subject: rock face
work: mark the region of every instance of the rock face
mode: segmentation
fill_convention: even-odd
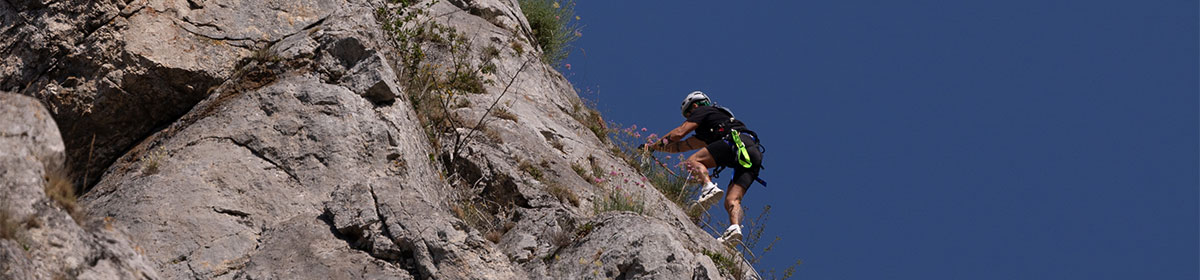
[[[80,171],[86,184],[93,184],[110,162],[157,128],[167,125],[208,95],[211,89],[229,78],[239,60],[268,45],[323,20],[338,7],[340,1],[322,0],[282,1],[187,0],[77,1],[14,0],[0,2],[0,33],[6,40],[0,40],[0,88],[36,97],[47,104],[59,124],[74,168]]]
[[[0,91],[0,179],[0,187],[4,195],[0,199],[0,279],[46,279],[70,276],[82,279],[149,279],[157,277],[156,270],[132,246],[121,230],[102,220],[80,226],[85,222],[71,216],[74,198],[65,201],[54,192],[71,188],[67,178],[55,173],[63,167],[64,148],[56,126],[49,113],[36,99]]]
[[[0,88],[15,90],[45,102],[67,141],[66,145],[30,145],[29,156],[13,156],[27,166],[59,153],[96,183],[80,198],[87,216],[102,221],[113,258],[105,269],[71,270],[69,276],[98,270],[112,277],[254,279],[562,279],[566,278],[677,279],[726,279],[703,251],[720,251],[724,248],[653,187],[639,182],[643,176],[611,152],[612,146],[578,120],[581,101],[563,75],[541,62],[516,0],[425,1],[405,7],[390,1],[230,1],[28,2],[0,1],[1,34],[22,40],[0,42]],[[439,96],[443,111],[428,109],[431,101],[421,94],[438,85],[414,82],[424,75],[440,76],[448,68],[478,79],[459,94]],[[644,199],[646,214],[594,211],[596,204],[612,190]],[[594,185],[574,168],[581,164],[601,169],[607,185]],[[12,258],[10,272],[41,269],[27,259]],[[423,26],[441,33],[397,34],[396,29]],[[5,253],[22,250],[1,239]],[[422,48],[421,56],[413,56],[412,46]]]

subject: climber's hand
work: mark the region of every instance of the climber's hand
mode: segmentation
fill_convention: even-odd
[[[642,144],[637,147],[637,150],[643,154],[648,154],[652,153],[652,149],[650,145],[644,144]]]

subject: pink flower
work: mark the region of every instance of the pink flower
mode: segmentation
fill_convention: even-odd
[[[653,140],[656,140],[658,137],[659,136],[655,133],[653,133],[651,134],[646,138]]]
[[[642,128],[641,129],[642,132],[646,132],[648,130],[644,127]]]
[[[668,160],[672,158],[672,156],[668,155],[664,158],[667,159],[668,159]]]
[[[572,64],[567,63],[569,64],[565,64],[565,67],[569,70],[570,70],[572,66],[570,65]]]
[[[634,135],[637,138],[641,138],[641,134],[637,132],[635,132]]]
[[[638,128],[636,124],[635,124],[631,126],[631,129],[636,130]]]
[[[610,171],[609,175],[612,176],[616,176],[617,174],[617,172],[615,171]]]

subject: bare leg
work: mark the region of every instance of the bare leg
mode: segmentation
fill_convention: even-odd
[[[715,160],[708,151],[707,148],[701,148],[687,159],[686,163],[688,166],[689,171],[691,171],[693,175],[701,179],[702,182],[706,184],[711,182],[711,181],[708,175],[708,168],[715,167],[716,165]]]
[[[729,215],[731,225],[736,224],[740,224],[743,213],[743,210],[740,203],[746,191],[746,188],[738,184],[729,184],[729,190],[726,194],[725,203],[725,207]]]

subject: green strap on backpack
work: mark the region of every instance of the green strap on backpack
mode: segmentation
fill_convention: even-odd
[[[732,138],[737,150],[736,155],[738,159],[740,165],[745,168],[749,168],[752,167],[752,163],[749,154],[740,138],[740,134],[737,129],[732,129],[731,134]]]

